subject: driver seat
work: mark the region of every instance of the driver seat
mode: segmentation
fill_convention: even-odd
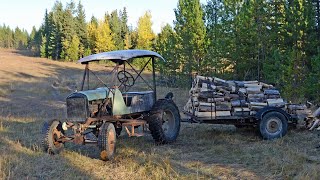
[[[137,103],[131,101],[135,100],[136,101],[142,100],[142,102],[144,98],[142,98],[146,95],[152,94],[155,92],[151,91],[142,91],[138,92],[126,92],[122,93],[124,101],[126,105],[127,106],[131,106],[133,102],[135,104]]]

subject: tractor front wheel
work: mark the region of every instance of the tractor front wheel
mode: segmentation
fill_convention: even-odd
[[[48,122],[45,122],[43,126],[43,132],[44,138],[42,144],[44,151],[52,155],[57,154],[63,149],[64,145],[63,143],[58,140],[63,136],[63,134],[64,132],[62,128],[62,123],[59,121],[54,119]]]
[[[116,149],[116,131],[114,126],[112,123],[108,123],[104,122],[100,128],[98,138],[98,146],[100,150],[100,156],[103,161],[104,159],[104,161],[113,159]]]
[[[180,116],[179,111],[177,107],[173,101],[168,99],[161,99],[156,102],[151,111],[151,113],[148,119],[149,129],[151,133],[153,138],[156,142],[158,144],[163,144],[170,143],[176,140],[177,137],[179,133],[180,127]]]

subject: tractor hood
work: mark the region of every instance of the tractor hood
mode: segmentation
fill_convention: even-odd
[[[72,97],[79,96],[84,96],[82,95],[86,96],[86,97],[88,101],[104,99],[107,98],[109,91],[110,90],[106,87],[100,87],[102,88],[98,88],[94,90],[81,91],[75,92],[71,94],[67,97],[67,99]]]

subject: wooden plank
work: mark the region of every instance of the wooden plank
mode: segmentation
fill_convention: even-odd
[[[210,105],[214,106],[215,103],[201,102],[199,102],[199,106],[212,106]]]
[[[216,117],[221,116],[225,116],[223,117],[227,116],[231,116],[231,112],[229,111],[224,111],[208,112],[197,112],[199,111],[195,112],[195,115],[198,117],[211,117],[211,116],[213,117],[218,116]]]
[[[250,111],[250,109],[246,107],[242,108],[238,108],[240,107],[236,108],[233,108],[233,111],[236,112],[249,111]]]
[[[233,111],[233,115],[236,116],[246,116],[250,115],[250,109],[248,108],[234,108]]]
[[[267,106],[268,104],[267,103],[255,102],[250,102],[250,105],[253,106]]]

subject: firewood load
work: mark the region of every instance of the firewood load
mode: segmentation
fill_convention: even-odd
[[[190,97],[187,103],[184,107],[184,111],[192,114],[199,118],[211,118],[229,116],[243,116],[254,115],[260,109],[266,106],[286,108],[286,104],[280,95],[280,92],[273,86],[262,82],[254,81],[234,81],[232,80],[228,81],[215,77],[196,76],[193,83],[192,87],[189,92]],[[292,112],[296,109],[304,109],[299,106],[291,108]]]

